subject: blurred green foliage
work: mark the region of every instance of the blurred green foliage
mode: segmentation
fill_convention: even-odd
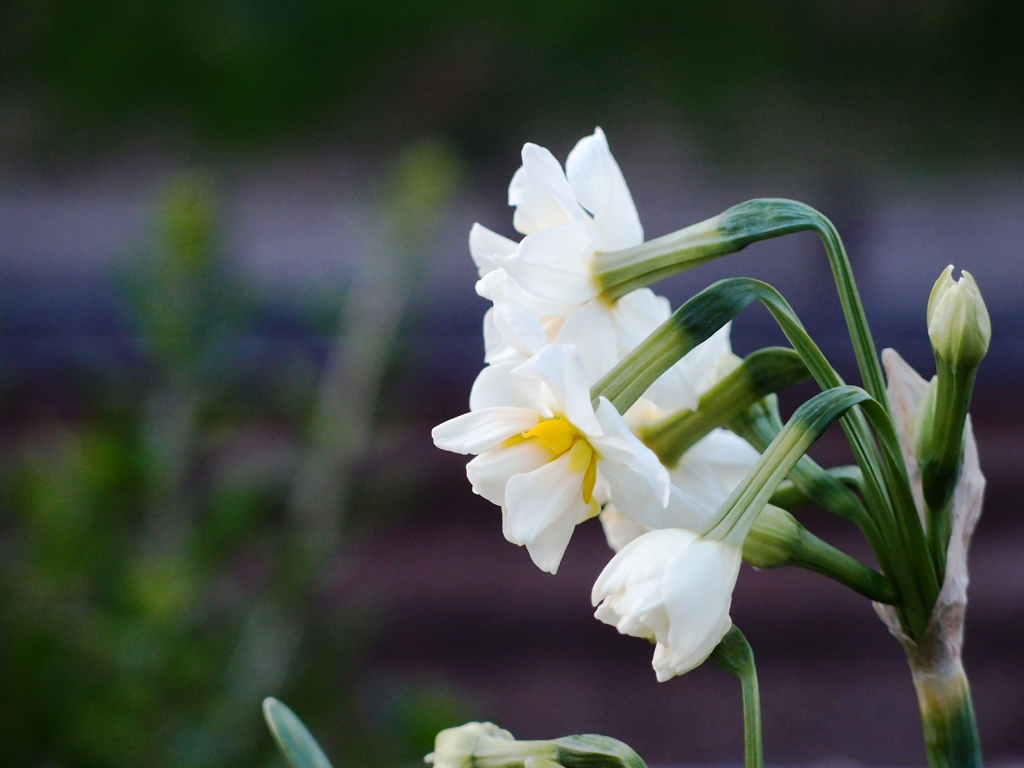
[[[420,761],[438,730],[468,718],[464,705],[442,688],[400,682],[380,692],[360,664],[374,638],[374,615],[337,599],[346,549],[357,545],[354,530],[371,531],[381,524],[372,489],[373,468],[360,467],[360,494],[351,478],[367,439],[406,297],[431,243],[434,225],[457,180],[451,152],[431,143],[408,150],[383,200],[379,242],[360,264],[361,281],[339,302],[337,339],[319,376],[294,377],[302,350],[275,371],[242,372],[226,350],[259,307],[259,297],[232,278],[219,235],[217,195],[212,180],[197,173],[171,182],[155,208],[152,242],[138,255],[123,282],[143,355],[127,400],[86,412],[75,422],[26,423],[10,437],[0,476],[0,742],[4,766],[199,768],[281,764],[259,716],[264,695],[285,696],[320,735],[340,766],[399,765]],[[391,276],[390,293],[367,298],[361,292],[381,269]],[[340,413],[363,424],[338,436],[328,428]],[[354,323],[366,301],[377,301],[377,325]],[[309,482],[319,504],[304,507],[295,488]],[[408,480],[395,499],[416,497],[415,480]],[[333,531],[328,547],[308,539]],[[253,395],[252,377],[266,378]]]
[[[165,132],[169,125],[218,142],[243,143],[342,131],[374,142],[435,131],[455,137],[468,151],[489,151],[541,118],[609,123],[629,112],[684,118],[716,143],[739,139],[766,114],[782,109],[808,115],[827,108],[831,121],[858,118],[862,134],[886,133],[905,146],[921,146],[952,155],[974,151],[1019,152],[1022,148],[1018,127],[1024,112],[1024,6],[1011,0],[961,2],[825,3],[809,0],[689,2],[605,0],[455,0],[228,0],[165,2],[158,0],[7,0],[0,11],[0,95],[33,115],[32,130],[51,137],[111,136],[111,129],[147,128]]]

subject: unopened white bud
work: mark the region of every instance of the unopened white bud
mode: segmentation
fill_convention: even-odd
[[[457,727],[446,729],[438,733],[435,739],[435,750],[424,758],[424,762],[431,764],[436,768],[468,768],[481,753],[500,753],[505,743],[511,746],[516,743],[512,734],[492,723],[471,722]]]
[[[953,265],[949,265],[936,282],[931,292],[927,310],[928,331],[934,351],[945,363],[956,369],[975,369],[988,351],[991,334],[991,324],[989,315],[977,284],[968,271],[962,269],[960,280],[952,280]]]

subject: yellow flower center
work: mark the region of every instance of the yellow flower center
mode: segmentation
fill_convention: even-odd
[[[592,514],[596,514],[597,505],[593,500],[593,492],[596,485],[598,454],[578,429],[560,415],[539,423],[531,429],[522,433],[520,439],[536,441],[550,452],[553,460],[569,452],[569,468],[571,472],[583,474],[581,490],[584,503],[591,507]]]

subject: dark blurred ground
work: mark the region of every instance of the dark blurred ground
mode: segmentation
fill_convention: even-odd
[[[124,286],[154,248],[154,211],[170,185],[198,175],[215,206],[223,274],[199,314],[234,313],[209,348],[203,382],[211,389],[195,470],[181,485],[189,497],[234,471],[260,490],[230,504],[196,504],[222,528],[196,536],[214,610],[236,611],[198,632],[204,644],[245,634],[247,609],[286,582],[291,518],[286,489],[317,411],[311,402],[332,355],[338,311],[362,290],[361,266],[394,245],[404,215],[390,190],[400,152],[427,136],[457,160],[458,193],[439,209],[421,243],[403,245],[422,264],[372,406],[363,404],[369,432],[353,459],[347,527],[287,621],[310,625],[294,666],[234,663],[250,715],[195,714],[197,693],[172,689],[166,708],[143,669],[161,640],[131,633],[138,606],[114,610],[110,632],[127,631],[127,649],[112,654],[117,686],[104,665],[72,656],[54,635],[12,623],[0,637],[0,706],[12,723],[13,764],[76,766],[155,765],[274,764],[268,743],[219,746],[211,733],[260,733],[255,702],[264,693],[286,693],[341,764],[409,764],[437,728],[468,717],[493,719],[525,739],[594,730],[627,740],[651,763],[738,763],[742,752],[739,695],[732,679],[709,667],[659,686],[650,667],[650,648],[591,619],[589,588],[609,555],[596,523],[580,528],[557,578],[543,574],[501,537],[499,511],[470,493],[459,458],[432,448],[429,427],[463,411],[483,354],[479,323],[487,304],[475,296],[466,236],[474,220],[512,237],[506,191],[524,140],[545,144],[562,160],[577,139],[602,124],[632,189],[648,238],[670,232],[753,196],[793,197],[831,216],[847,244],[879,348],[893,345],[927,377],[932,369],[923,316],[930,287],[947,262],[973,272],[993,314],[994,339],[979,376],[973,414],[989,491],[971,557],[971,597],[965,654],[987,760],[996,764],[1023,760],[1024,529],[1017,504],[1024,487],[1024,312],[1024,143],[1024,6],[1015,2],[781,3],[373,2],[0,1],[0,431],[6,463],[0,505],[0,610],[24,593],[41,615],[74,613],[36,597],[47,592],[93,595],[61,564],[86,547],[60,531],[55,575],[21,568],[34,518],[8,478],[27,451],[98,450],[91,431],[127,434],[125,449],[99,462],[111,472],[146,463],[133,430],[153,413],[149,396],[192,365],[166,365]],[[743,571],[732,615],[751,640],[759,661],[768,763],[924,764],[914,695],[902,653],[864,601],[812,573]],[[765,243],[660,285],[675,305],[714,280],[739,273],[777,285],[844,376],[856,376],[827,266],[812,235]],[[741,354],[782,339],[765,312],[749,309],[734,324],[734,345]],[[119,510],[149,487],[129,470],[129,489],[102,486],[88,508]],[[867,556],[855,535],[840,523],[811,511],[807,525],[849,552]],[[156,623],[189,661],[197,609]],[[814,449],[825,464],[848,461],[837,434]],[[139,515],[131,508],[116,525],[133,544]],[[154,726],[160,730],[133,754],[131,733]],[[62,479],[44,474],[38,485],[58,500]],[[194,662],[185,670],[199,682],[220,679]],[[200,385],[177,382],[184,399]],[[166,740],[166,762],[151,759]]]

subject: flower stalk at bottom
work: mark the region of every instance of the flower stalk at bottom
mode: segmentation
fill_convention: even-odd
[[[743,700],[745,743],[745,768],[763,768],[763,749],[761,715],[758,682],[752,649],[741,631],[734,624],[711,655],[710,659],[719,667],[737,677],[741,683]]]
[[[921,714],[929,765],[933,768],[982,768],[980,743],[968,681],[960,658],[919,659],[912,654],[909,659]]]

